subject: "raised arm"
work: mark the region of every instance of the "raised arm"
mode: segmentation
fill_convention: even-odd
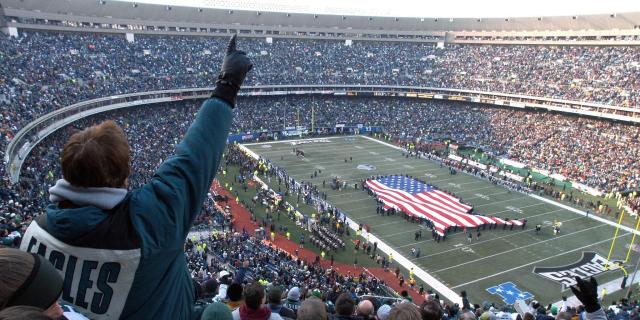
[[[156,172],[152,180],[132,195],[131,207],[132,219],[145,243],[160,247],[181,246],[194,218],[199,212],[219,165],[226,143],[232,120],[232,110],[235,106],[235,99],[244,79],[252,64],[244,52],[236,50],[236,35],[230,40],[212,97],[204,102],[183,140],[176,147],[175,154],[167,159]]]

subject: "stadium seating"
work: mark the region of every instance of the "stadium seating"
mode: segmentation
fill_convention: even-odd
[[[430,45],[411,43],[358,42],[346,47],[343,42],[278,39],[272,44],[248,38],[244,44],[256,67],[245,84],[371,84],[431,86],[504,92],[594,102],[634,108],[640,106],[638,69],[627,61],[640,61],[640,49],[633,47],[574,47],[453,45],[442,49]],[[330,128],[341,122],[381,127],[395,139],[419,139],[423,141],[454,140],[461,144],[479,148],[494,156],[505,156],[538,168],[562,174],[576,181],[605,190],[626,190],[638,188],[640,173],[639,127],[594,119],[475,106],[449,102],[411,102],[395,99],[322,99],[290,98],[282,105],[277,98],[240,98],[232,131],[239,133],[260,129],[281,130],[281,124],[310,126],[312,119],[310,108],[314,106],[314,126]],[[127,43],[123,36],[24,32],[18,40],[0,34],[0,130],[0,151],[3,156],[7,144],[18,130],[39,116],[79,101],[103,96],[151,90],[211,86],[218,72],[214,68],[226,40],[213,38],[138,36],[135,43]],[[77,129],[111,117],[125,128],[133,153],[130,186],[134,188],[145,183],[161,161],[167,157],[186,130],[199,106],[199,101],[166,103],[150,112],[143,107],[115,111],[81,120],[49,137],[34,149],[25,163],[20,185],[9,185],[5,165],[0,163],[0,239],[4,245],[15,246],[27,224],[45,208],[48,201],[47,189],[60,175],[58,159],[63,142]],[[223,269],[237,272],[243,268],[237,261],[252,260],[245,274],[245,281],[278,281],[289,289],[304,283],[308,290],[303,296],[312,296],[312,288],[333,292],[334,287],[349,290],[355,295],[368,294],[388,295],[389,291],[379,280],[363,274],[350,277],[327,277],[327,270],[296,262],[289,256],[241,233],[222,241],[214,236],[188,240],[186,254],[193,277],[205,283]],[[225,224],[225,213],[208,200],[195,231],[211,230]],[[453,318],[461,316],[460,306],[444,305],[445,314]],[[476,318],[493,306],[474,306]],[[326,294],[323,298],[334,303],[337,296]],[[214,257],[214,264],[207,264],[207,255]],[[373,301],[376,306],[386,302],[382,299]],[[631,205],[638,209],[638,197]],[[275,255],[281,258],[276,261],[268,258]],[[516,311],[508,308],[503,310],[510,314]],[[205,243],[204,251],[197,246]]]

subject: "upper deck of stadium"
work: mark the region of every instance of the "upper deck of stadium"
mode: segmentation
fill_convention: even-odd
[[[65,1],[51,0],[0,0],[0,16],[4,16],[4,21],[0,20],[0,26],[6,31],[12,28],[49,30],[118,33],[217,36],[237,33],[246,37],[337,39],[416,42],[511,44],[602,45],[640,45],[640,12],[617,13],[613,12],[603,14],[535,17],[467,18],[446,18],[426,17],[416,18],[294,13],[206,8],[101,0],[92,1],[74,0]]]

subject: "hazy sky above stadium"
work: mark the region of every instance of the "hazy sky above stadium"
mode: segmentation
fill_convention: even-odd
[[[205,8],[221,8],[225,9],[298,13],[336,14],[370,16],[459,18],[464,17],[472,18],[511,17],[563,16],[597,14],[607,14],[627,12],[640,12],[640,1],[636,0],[436,0],[289,0],[147,0],[119,0],[124,1],[143,3],[154,3],[166,5],[201,7]]]

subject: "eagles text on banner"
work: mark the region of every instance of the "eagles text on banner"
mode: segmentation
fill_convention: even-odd
[[[365,184],[384,205],[385,209],[393,208],[419,218],[424,218],[434,223],[436,233],[443,235],[447,228],[456,226],[463,228],[469,228],[481,226],[485,224],[512,225],[520,226],[524,223],[519,220],[508,220],[476,214],[471,214],[472,207],[463,203],[457,198],[430,185],[409,177],[395,175],[366,180]]]

